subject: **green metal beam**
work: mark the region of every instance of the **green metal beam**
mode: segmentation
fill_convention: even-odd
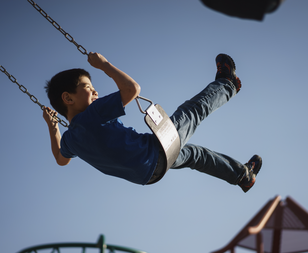
[[[89,248],[97,248],[99,251],[99,253],[106,253],[106,250],[109,250],[109,252],[114,253],[120,252],[135,253],[146,253],[146,252],[126,247],[119,246],[113,245],[109,245],[105,244],[105,239],[104,235],[100,235],[98,239],[97,243],[58,243],[39,245],[27,248],[20,251],[17,253],[39,253],[40,250],[46,250],[50,249],[52,253],[61,253],[61,248],[78,248],[82,249],[81,253],[86,253],[86,249]]]

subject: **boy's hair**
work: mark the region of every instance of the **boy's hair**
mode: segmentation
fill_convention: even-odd
[[[78,69],[71,69],[60,72],[54,76],[53,76],[51,80],[46,82],[45,90],[46,90],[50,103],[55,110],[66,118],[67,118],[67,108],[62,99],[62,96],[63,92],[67,92],[72,94],[76,94],[76,89],[78,85],[79,81],[82,76],[86,76],[87,77],[91,80],[90,74],[85,70],[84,69],[80,69],[76,68]]]

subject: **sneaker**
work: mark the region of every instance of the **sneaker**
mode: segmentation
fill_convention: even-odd
[[[260,170],[262,165],[262,160],[260,156],[256,155],[254,155],[249,161],[249,162],[245,164],[246,171],[242,178],[238,184],[242,189],[245,192],[247,192],[254,184],[256,180],[256,176]]]
[[[216,58],[217,71],[215,79],[216,80],[220,78],[225,78],[232,82],[236,88],[236,90],[238,93],[241,87],[241,82],[239,78],[236,75],[235,71],[236,67],[234,62],[232,58],[229,56],[225,54],[219,54]]]

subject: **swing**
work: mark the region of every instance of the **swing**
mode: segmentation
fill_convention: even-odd
[[[160,142],[165,157],[166,165],[164,175],[175,161],[179,155],[180,149],[180,141],[178,133],[173,123],[169,117],[163,109],[158,103],[154,105],[152,101],[143,97],[139,96],[135,99],[141,113],[145,114],[144,120],[147,125]],[[73,43],[82,54],[88,55],[87,50],[82,46],[77,43],[71,35],[63,30],[60,25],[56,22],[43,10],[32,0],[26,0],[44,17],[58,30],[62,33],[69,42]],[[10,80],[18,85],[20,90],[28,95],[33,102],[39,105],[42,110],[44,109],[44,105],[41,105],[36,97],[30,94],[26,88],[18,83],[15,77],[9,74],[4,67],[0,65],[0,70],[7,75]],[[142,99],[152,104],[145,110],[142,109],[138,99]],[[58,123],[68,128],[68,124],[56,116],[54,116]],[[150,185],[160,180],[162,176],[155,181],[151,182]]]
[[[145,98],[140,96],[139,95],[136,99],[137,104],[141,113],[146,114],[145,119],[144,117],[146,123],[151,130],[155,135],[159,141],[163,149],[166,161],[166,168],[164,174],[165,174],[175,161],[179,155],[180,149],[180,141],[178,133],[173,123],[169,117],[163,109],[159,104],[154,105],[151,100]],[[144,112],[141,107],[138,99],[141,99],[150,102],[151,104]],[[162,175],[157,181],[153,181],[147,184],[152,184],[160,180],[164,176]]]

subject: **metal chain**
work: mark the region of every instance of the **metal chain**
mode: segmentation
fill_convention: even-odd
[[[12,75],[11,76],[1,64],[0,67],[0,71],[7,75],[8,77],[12,82],[17,84],[20,90],[24,93],[28,95],[32,102],[39,105],[43,111],[45,106],[41,104],[37,98],[33,95],[29,93],[26,87],[18,83],[17,79]],[[66,127],[68,127],[68,124],[57,116],[53,116],[54,119],[63,126]]]
[[[28,0],[29,3],[44,17],[58,30],[63,34],[68,41],[74,44],[81,53],[85,55],[85,54],[88,55],[88,53],[86,49],[82,46],[77,43],[71,35],[63,30],[60,25],[56,22],[49,16],[48,16],[46,12],[33,1],[32,0]]]

